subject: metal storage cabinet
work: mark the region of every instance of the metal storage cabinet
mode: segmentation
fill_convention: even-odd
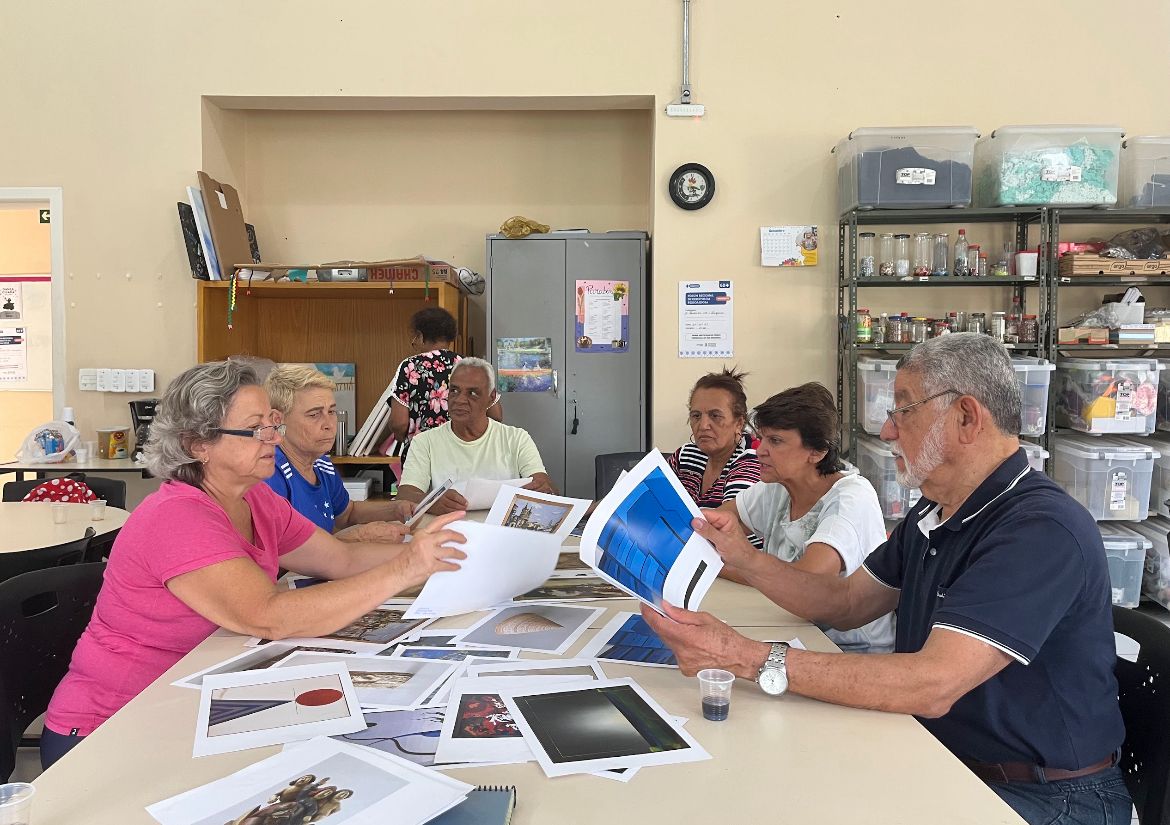
[[[505,422],[525,429],[532,435],[552,481],[563,494],[591,499],[594,495],[594,458],[596,454],[647,449],[648,395],[648,352],[647,235],[641,231],[602,233],[549,233],[514,240],[491,234],[487,240],[487,347],[490,360],[498,369],[497,338],[535,337],[552,339],[553,388],[545,392],[511,392],[504,395]],[[629,281],[629,312],[628,351],[612,353],[577,353],[575,344],[576,290],[578,280]]]

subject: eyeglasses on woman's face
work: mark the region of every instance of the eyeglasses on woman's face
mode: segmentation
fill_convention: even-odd
[[[238,429],[216,428],[214,432],[224,435],[253,438],[263,443],[270,443],[276,440],[278,436],[283,436],[287,429],[285,424],[259,426],[252,429]]]

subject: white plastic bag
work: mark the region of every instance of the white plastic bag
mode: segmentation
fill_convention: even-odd
[[[72,425],[63,421],[51,421],[36,427],[27,435],[17,453],[18,460],[28,464],[57,463],[64,461],[80,443],[80,432]]]

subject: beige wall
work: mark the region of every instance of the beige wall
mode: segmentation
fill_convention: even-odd
[[[193,293],[173,209],[204,157],[201,95],[440,96],[654,95],[651,233],[654,245],[654,441],[665,448],[683,438],[682,395],[695,376],[718,363],[677,360],[677,281],[719,276],[735,280],[737,362],[750,372],[751,400],[807,378],[831,382],[834,368],[834,169],[828,148],[858,125],[970,123],[985,131],[1006,123],[1120,120],[1130,134],[1170,132],[1160,84],[1170,73],[1170,54],[1157,38],[1170,28],[1170,3],[1135,0],[1109,25],[1109,36],[1090,37],[1085,26],[1103,25],[1100,3],[1072,0],[1056,5],[990,0],[970,9],[915,0],[891,7],[855,0],[797,5],[766,0],[695,1],[691,80],[710,113],[701,121],[667,119],[659,109],[678,94],[681,4],[673,0],[558,2],[454,0],[438,4],[383,0],[334,4],[264,0],[221,6],[138,1],[121,4],[116,21],[101,4],[12,4],[0,40],[0,110],[8,113],[0,162],[0,185],[64,186],[67,287],[67,374],[140,351],[164,382],[194,359]],[[814,222],[824,227],[825,263],[806,272],[763,270],[758,265],[758,226]],[[695,214],[676,210],[664,194],[667,176],[675,166],[694,159],[712,168],[719,182],[713,205]],[[125,397],[89,395],[71,400],[85,420],[126,421]],[[346,219],[330,213],[324,221],[343,233]],[[234,112],[217,123],[230,132]]]
[[[39,223],[38,209],[25,207],[15,208],[0,205],[0,275],[49,274],[51,267],[51,255],[49,225]],[[45,392],[7,390],[0,392],[0,461],[12,460],[24,436],[36,426],[52,418],[52,392]],[[29,307],[32,292],[48,296],[47,284],[24,284],[26,311]],[[51,329],[47,336],[42,334],[38,339],[43,345],[45,337],[51,340]]]

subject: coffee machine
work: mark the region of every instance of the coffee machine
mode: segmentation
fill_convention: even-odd
[[[149,433],[149,426],[154,417],[159,399],[155,398],[129,400],[135,444],[131,457],[136,462],[140,461]]]

